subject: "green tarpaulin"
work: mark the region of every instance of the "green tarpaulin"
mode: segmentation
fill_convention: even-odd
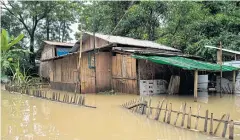
[[[215,64],[207,62],[190,59],[182,57],[177,56],[173,57],[169,57],[155,56],[148,56],[136,55],[132,55],[133,58],[140,59],[145,59],[151,61],[155,63],[161,64],[170,65],[181,68],[187,70],[191,70],[208,71],[219,71],[221,70],[221,66],[219,64]],[[238,70],[238,68],[230,66],[222,65],[222,71],[231,71]]]

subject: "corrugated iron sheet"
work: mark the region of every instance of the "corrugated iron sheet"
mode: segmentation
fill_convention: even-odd
[[[73,47],[75,43],[71,43],[61,42],[47,41],[43,41],[47,44],[57,46],[62,46],[69,47]]]
[[[160,44],[157,43],[152,41],[136,39],[127,37],[118,36],[108,35],[104,35],[99,33],[95,33],[95,36],[104,40],[108,41],[109,43],[113,43],[126,45],[142,47],[147,48],[154,48],[164,50],[180,52],[180,50],[170,47]],[[93,36],[93,33],[87,32],[85,32],[83,37],[83,41],[88,36],[90,35]]]

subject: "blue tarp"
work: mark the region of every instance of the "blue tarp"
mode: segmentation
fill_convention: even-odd
[[[61,56],[66,55],[68,54],[71,48],[66,48],[58,47],[57,49],[56,47],[57,56]]]

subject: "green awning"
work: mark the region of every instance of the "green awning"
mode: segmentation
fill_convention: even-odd
[[[155,56],[148,56],[136,55],[132,55],[133,58],[140,59],[145,59],[151,61],[155,63],[167,65],[171,65],[177,67],[187,70],[191,70],[208,71],[219,71],[221,70],[221,66],[219,64],[215,64],[207,62],[190,59],[182,57],[177,56],[173,57],[169,57]],[[234,67],[230,66],[222,65],[222,71],[230,71],[239,70],[239,68]]]

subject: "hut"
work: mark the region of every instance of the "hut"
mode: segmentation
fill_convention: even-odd
[[[41,53],[41,56],[40,60],[48,59],[67,54],[74,45],[74,43],[66,43],[60,42],[46,41],[42,41],[44,42],[43,49]],[[50,78],[51,65],[51,61],[42,61],[40,62],[39,71],[39,75],[44,78]]]
[[[198,70],[203,71],[210,70],[215,71],[219,70],[218,66],[211,64],[207,65],[197,60],[191,60],[194,59],[199,59],[199,57],[183,55],[180,50],[153,42],[145,40],[141,40],[125,37],[99,34],[99,33],[94,34],[87,32],[83,34],[80,64],[81,64],[79,71],[77,68],[79,59],[79,42],[77,42],[67,55],[52,57],[54,58],[41,59],[42,62],[52,62],[52,71],[50,74],[50,80],[52,88],[62,90],[75,91],[75,88],[82,93],[94,93],[113,90],[115,92],[134,94],[150,94],[165,93],[169,92],[169,85],[173,86],[171,93],[179,93],[180,82],[182,84],[182,89],[188,89],[192,91],[191,95],[195,89],[193,87],[198,87],[194,84],[194,76],[198,75]],[[81,86],[76,86],[78,74],[80,72],[80,78]],[[179,80],[182,74],[185,81]],[[190,89],[187,83],[193,84]],[[233,70],[227,68],[225,70]],[[190,73],[185,70],[190,70]],[[173,82],[178,80],[178,83]],[[160,61],[161,59],[166,61]]]

